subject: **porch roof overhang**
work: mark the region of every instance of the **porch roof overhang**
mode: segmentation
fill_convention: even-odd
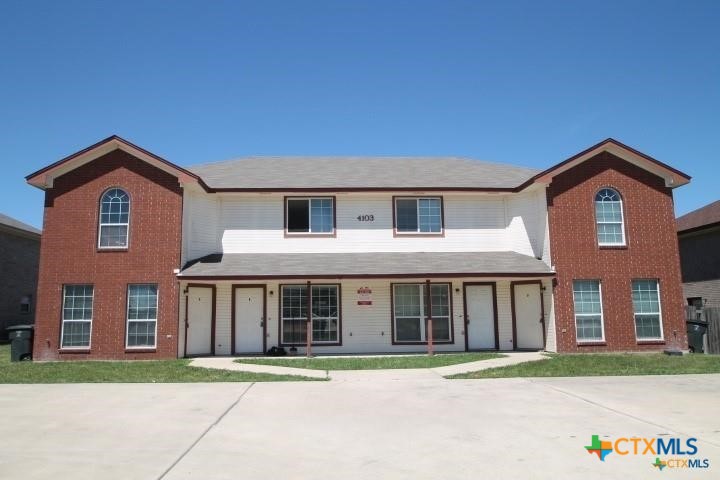
[[[504,251],[500,252],[371,252],[349,253],[259,253],[237,254],[213,254],[188,262],[177,276],[182,280],[240,280],[263,279],[294,279],[391,278],[486,277],[517,277],[524,278],[551,277],[556,274],[547,264],[536,258],[515,252]]]

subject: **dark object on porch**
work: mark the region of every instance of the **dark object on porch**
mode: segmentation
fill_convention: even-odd
[[[11,344],[11,360],[12,362],[31,360],[32,358],[33,336],[34,325],[18,325],[6,328]]]
[[[283,346],[281,347],[274,346],[267,350],[266,355],[269,356],[283,356],[287,355],[287,353]]]

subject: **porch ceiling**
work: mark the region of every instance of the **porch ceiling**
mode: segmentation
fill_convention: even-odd
[[[213,254],[188,262],[178,276],[189,279],[209,278],[244,279],[273,278],[350,278],[435,277],[533,277],[554,276],[553,272],[547,264],[533,257],[514,252],[397,252],[331,253],[285,253]]]

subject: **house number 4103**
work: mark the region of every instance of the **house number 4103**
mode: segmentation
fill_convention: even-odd
[[[374,215],[370,215],[366,214],[367,215],[359,215],[357,218],[358,221],[363,222],[373,222],[374,220]]]

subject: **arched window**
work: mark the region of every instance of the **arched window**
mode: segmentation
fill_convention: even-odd
[[[625,246],[625,239],[623,209],[622,199],[617,191],[610,188],[603,188],[595,195],[595,208],[597,228],[598,242],[599,246]]]
[[[124,190],[117,188],[111,188],[105,192],[101,198],[100,205],[99,240],[99,248],[107,249],[118,248],[127,248],[128,244],[129,224],[129,213],[130,207],[129,196]]]

